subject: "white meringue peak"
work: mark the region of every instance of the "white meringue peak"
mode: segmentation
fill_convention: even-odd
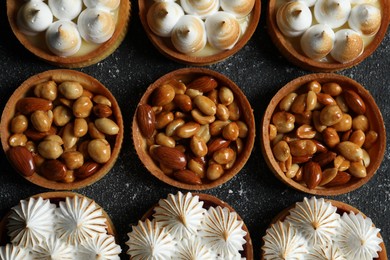
[[[219,50],[227,50],[232,49],[239,39],[241,35],[241,29],[240,25],[235,16],[227,12],[220,11],[206,18],[205,24],[207,36],[208,41],[210,45]]]
[[[312,22],[312,15],[311,11],[307,5],[303,2],[299,1],[292,1],[284,3],[277,11],[276,20],[279,29],[282,33],[284,35],[288,37],[296,37],[301,35],[311,26]]]
[[[155,208],[155,213],[152,215],[155,219],[161,226],[166,228],[169,233],[173,236],[178,239],[184,238],[188,238],[192,235],[196,234],[201,227],[202,222],[204,218],[206,211],[203,207],[203,202],[199,200],[199,196],[192,196],[192,194],[188,192],[189,193],[184,194],[179,191],[176,195],[170,194],[168,195],[167,199],[160,199],[158,204]]]
[[[246,242],[245,238],[246,232],[242,229],[243,225],[243,221],[238,219],[237,213],[233,212],[230,212],[228,208],[223,208],[218,206],[216,207],[210,207],[204,221],[202,230],[199,233],[199,237],[200,236],[204,244],[208,245],[212,250],[225,259],[230,259],[231,257],[239,254],[239,251],[243,250],[243,246]]]
[[[174,2],[156,2],[148,9],[147,18],[147,22],[151,30],[157,35],[163,37],[167,37],[171,36],[172,30],[180,18],[184,16],[184,12],[181,6]]]
[[[317,199],[313,197],[309,199],[305,197],[303,202],[297,202],[294,208],[290,210],[290,215],[287,216],[285,221],[289,223],[302,234],[308,242],[308,246],[319,245],[325,245],[331,242],[333,237],[335,237],[340,224],[339,223],[340,215],[336,213],[337,209],[330,202],[326,202],[323,198]]]
[[[64,20],[59,20],[50,25],[46,32],[46,43],[50,51],[56,55],[65,57],[74,55],[80,49],[82,41],[78,30],[76,25],[72,21]]]
[[[17,246],[9,243],[3,246],[0,246],[0,260],[24,260],[29,259],[28,256],[28,250],[24,248]]]
[[[180,0],[180,4],[186,13],[199,16],[202,19],[204,19],[218,11],[220,7],[220,1],[218,0]]]
[[[335,35],[334,31],[326,24],[316,24],[307,29],[300,39],[301,48],[305,55],[312,59],[319,60],[327,56],[333,48],[334,45]]]
[[[220,3],[222,10],[231,13],[237,17],[235,18],[242,18],[250,14],[255,4],[255,0],[220,0]]]
[[[340,250],[337,245],[333,244],[329,244],[325,246],[315,246],[309,249],[309,251],[305,259],[308,260],[347,260]]]
[[[304,237],[299,234],[295,228],[290,225],[290,223],[278,221],[270,226],[271,227],[266,230],[266,234],[263,238],[264,242],[262,249],[264,252],[264,260],[287,259],[304,259],[307,253],[307,245]]]
[[[111,11],[115,10],[119,7],[120,3],[121,0],[83,0],[84,3],[87,8],[103,8]]]
[[[74,196],[72,197],[67,197],[66,200],[59,203],[59,207],[57,211],[57,218],[58,220],[55,227],[55,231],[59,238],[63,239],[68,243],[72,245],[79,245],[84,240],[93,238],[99,235],[106,234],[107,223],[101,208],[97,206],[95,202],[85,197]]]
[[[370,218],[366,217],[359,213],[355,215],[352,211],[351,213],[344,213],[341,218],[341,227],[335,240],[335,241],[347,259],[362,260],[377,258],[378,256],[378,251],[382,251],[380,244],[384,241],[378,236],[380,229],[374,227],[372,220]]]
[[[178,20],[173,29],[171,35],[171,39],[172,43],[177,50],[183,53],[188,54],[195,53],[202,50],[206,46],[207,42],[207,37],[205,25],[203,21],[199,17],[192,15],[184,15]]]
[[[359,34],[353,30],[349,29],[343,29],[335,32],[335,41],[334,46],[330,54],[333,58],[335,60],[341,63],[344,63],[352,61],[359,57],[363,53],[364,49],[364,43],[362,38],[360,34]]]
[[[80,13],[82,9],[82,0],[48,0],[48,4],[53,14],[56,18],[60,20],[63,19],[72,20],[77,17]]]
[[[165,228],[161,227],[154,219],[151,221],[148,219],[143,222],[139,221],[137,226],[133,226],[133,230],[128,234],[129,239],[126,243],[129,247],[127,253],[131,259],[136,260],[150,259],[159,260],[170,259],[173,255],[176,248],[176,243],[171,235],[167,232]]]
[[[214,259],[217,257],[216,256],[212,254],[211,250],[205,245],[202,242],[200,237],[196,236],[189,237],[191,238],[181,240],[180,243],[177,244],[177,248],[174,257],[171,259],[186,260],[195,260]]]
[[[86,257],[92,260],[95,259],[114,260],[118,260],[120,259],[119,255],[122,251],[120,246],[115,242],[115,237],[111,235],[103,234],[105,235],[100,235],[93,238],[87,239],[80,244],[78,249],[81,254],[89,257]]]
[[[32,247],[40,243],[51,234],[54,228],[55,216],[55,211],[56,205],[51,204],[49,200],[45,200],[40,197],[36,198],[30,198],[27,200],[21,200],[19,204],[11,209],[11,212],[8,221],[7,227],[11,242],[22,247]]]
[[[53,234],[38,245],[34,246],[32,249],[32,259],[35,260],[70,260],[74,259],[74,247],[65,243],[65,241],[59,239]]]
[[[370,36],[375,35],[378,31],[381,25],[381,19],[382,21],[381,13],[380,9],[371,5],[367,4],[361,4],[353,7],[350,15],[348,20],[348,24],[351,29],[361,34],[366,36]]]
[[[53,20],[53,16],[52,12],[47,4],[41,1],[28,1],[22,5],[18,11],[17,16],[17,25],[22,32],[27,35],[32,35],[32,36],[44,31],[52,24]]]
[[[99,44],[103,43],[107,41],[111,38],[115,31],[115,22],[111,14],[103,9],[95,8],[86,8],[79,16],[77,22],[77,27],[79,31],[81,36],[85,41],[94,43]]]
[[[349,17],[351,10],[351,5],[350,0],[317,0],[314,7],[314,15],[318,23],[327,24],[333,29],[338,28],[344,25],[347,21]]]
[[[293,1],[300,1],[304,3],[309,7],[310,7],[314,6],[317,0],[290,0]]]

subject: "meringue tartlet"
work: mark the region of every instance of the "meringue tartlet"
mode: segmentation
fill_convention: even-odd
[[[92,65],[104,59],[116,50],[123,40],[126,34],[130,15],[131,6],[130,1],[120,0],[101,1],[75,0],[70,1],[60,0],[37,1],[33,0],[24,1],[22,0],[7,0],[7,13],[9,22],[12,30],[21,44],[36,56],[45,61],[51,64],[67,68],[79,68]]]
[[[201,66],[215,63],[223,60],[237,52],[246,44],[253,34],[256,28],[260,18],[260,14],[261,4],[259,0],[242,0],[238,1],[226,0],[214,0],[210,1],[204,0],[195,2],[186,0],[178,1],[167,1],[139,0],[140,18],[146,34],[155,46],[161,53],[169,58],[182,63]]]
[[[390,16],[389,2],[382,0],[364,0],[360,1],[342,0],[320,0],[292,1],[270,0],[267,15],[268,30],[272,40],[281,53],[290,61],[303,69],[321,72],[331,72],[349,68],[360,63],[374,52],[383,39],[386,33]]]

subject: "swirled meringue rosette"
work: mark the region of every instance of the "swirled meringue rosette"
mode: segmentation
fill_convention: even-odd
[[[278,259],[282,255],[287,259],[333,259],[337,260],[352,259],[387,259],[386,250],[378,228],[375,227],[371,219],[366,216],[358,210],[347,204],[337,201],[314,197],[308,198],[305,197],[303,201],[298,202],[284,210],[275,217],[263,237],[262,255],[262,259]]]

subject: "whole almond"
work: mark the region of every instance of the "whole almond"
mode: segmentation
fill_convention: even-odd
[[[180,170],[173,173],[174,178],[179,181],[182,182],[193,185],[198,185],[202,184],[201,178],[196,174],[193,172],[189,170]]]
[[[306,184],[309,189],[313,189],[317,187],[321,181],[322,177],[322,172],[321,168],[319,164],[315,162],[310,161],[306,163],[303,168],[303,177]]]
[[[194,89],[198,90],[204,93],[208,92],[214,89],[218,86],[218,82],[212,77],[208,76],[203,76],[194,80],[187,85],[187,88]]]
[[[363,100],[355,91],[351,90],[346,90],[344,91],[343,92],[343,96],[349,108],[358,114],[364,114],[366,111],[366,106]]]
[[[77,178],[84,179],[92,175],[98,171],[100,167],[100,166],[98,163],[90,161],[86,162],[80,167],[74,173]]]
[[[53,107],[53,103],[49,100],[48,100],[41,98],[30,97],[26,97],[19,100],[16,104],[16,109],[23,114],[27,115],[37,110],[47,111],[52,109]]]
[[[222,148],[225,148],[229,146],[231,142],[230,140],[226,140],[222,138],[218,138],[211,140],[208,144],[208,155],[210,155],[214,153],[216,151]]]
[[[167,84],[163,84],[155,89],[153,93],[152,100],[152,104],[155,106],[163,106],[173,101],[173,100],[175,96],[175,91],[173,87],[171,85]]]
[[[325,166],[330,163],[336,158],[337,154],[331,151],[327,151],[329,152],[322,153],[315,156],[314,156],[312,160],[315,162],[317,162],[321,167]]]
[[[329,187],[333,187],[342,185],[348,183],[351,178],[351,176],[350,174],[346,172],[338,171],[337,175],[328,183],[324,186]]]
[[[13,166],[18,172],[24,176],[28,177],[33,175],[35,171],[35,165],[34,163],[32,154],[26,147],[22,146],[17,146],[15,147],[11,147],[7,152],[9,160]]]
[[[66,176],[66,172],[67,170],[65,164],[64,164],[58,160],[54,159],[50,159],[52,160],[47,160],[40,166],[39,173],[46,178],[53,181],[62,181]]]
[[[53,126],[51,126],[49,130],[50,131],[44,132],[39,132],[34,129],[27,129],[24,133],[28,138],[30,140],[34,141],[38,141],[42,139],[47,136],[51,135],[55,135],[57,132],[57,128]]]
[[[152,107],[147,104],[142,104],[138,106],[137,113],[137,122],[139,126],[141,132],[144,137],[148,138],[152,137],[153,134],[155,130],[155,122],[156,122],[155,118],[155,114],[152,108]]]
[[[171,168],[172,169],[180,170],[185,168],[187,161],[184,153],[174,148],[159,146],[155,148],[154,148],[152,153],[154,158],[161,163],[162,163],[166,166]]]
[[[109,106],[102,104],[97,104],[93,106],[93,112],[96,116],[100,118],[104,118],[108,117],[112,115],[112,110]]]

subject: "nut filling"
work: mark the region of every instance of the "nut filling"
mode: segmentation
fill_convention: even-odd
[[[92,93],[83,87],[79,82],[71,81],[48,80],[37,84],[33,87],[31,93],[17,101],[15,115],[10,122],[9,128],[11,133],[8,142],[11,147],[8,152],[8,156],[15,169],[26,177],[39,174],[49,180],[66,183],[71,183],[89,177],[98,171],[102,165],[109,161],[112,148],[115,142],[115,138],[120,130],[112,113],[111,102],[108,98],[102,95]]]
[[[244,122],[240,107],[233,91],[229,88],[221,84],[214,78],[210,76],[200,76],[187,83],[174,79],[160,85],[154,90],[146,104],[140,104],[137,109],[136,118],[141,134],[146,140],[146,149],[156,164],[168,176],[180,182],[193,185],[198,185],[211,182],[220,178],[223,174],[234,166],[239,154],[243,151],[248,133],[248,124]]]
[[[269,135],[273,154],[279,165],[280,169],[284,172],[286,177],[307,186],[310,190],[319,187],[333,187],[343,185],[357,178],[365,178],[367,174],[366,169],[370,163],[370,157],[369,152],[378,138],[378,134],[371,128],[366,113],[366,106],[364,100],[353,90],[345,89],[337,83],[331,82],[320,83],[316,81],[312,81],[299,88],[296,92],[289,93],[281,100],[272,116],[269,131]]]

